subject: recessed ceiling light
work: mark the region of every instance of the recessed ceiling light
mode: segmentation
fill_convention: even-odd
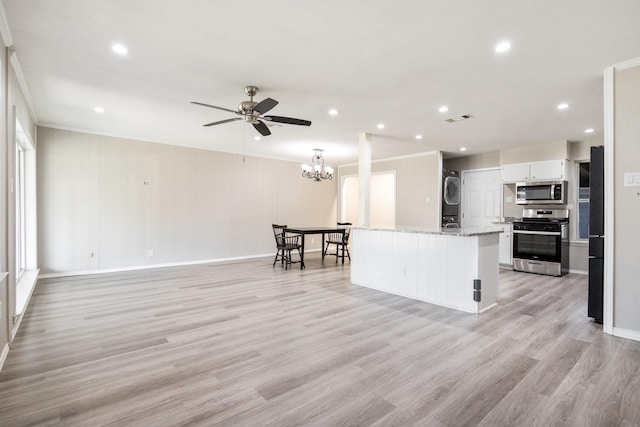
[[[97,106],[99,107],[95,107],[94,110],[97,113],[104,113],[104,108]]]
[[[498,53],[502,53],[506,52],[510,50],[511,46],[510,42],[506,41],[502,41],[495,46],[495,51]]]
[[[441,113],[444,113],[448,111],[449,110],[447,106],[442,106],[437,110]]]
[[[116,53],[121,55],[125,55],[128,53],[128,49],[123,45],[118,43],[112,46],[112,50]]]
[[[569,104],[567,103],[561,103],[557,105],[557,109],[562,110],[568,109],[569,108]]]
[[[421,134],[417,134],[415,137],[415,139],[420,140],[421,140],[423,136]]]
[[[338,114],[338,110],[336,109],[331,109],[330,111],[329,109],[329,114],[333,116],[336,116]]]
[[[254,140],[258,141],[262,139],[258,136],[254,136]]]
[[[462,147],[461,146],[460,151],[465,151],[468,149],[466,147]]]
[[[386,126],[382,123],[378,123],[380,124],[377,124],[377,128],[380,129],[384,129],[385,127]]]
[[[592,128],[588,128],[587,130],[586,128],[584,132],[588,134],[593,133],[594,131],[594,129]]]

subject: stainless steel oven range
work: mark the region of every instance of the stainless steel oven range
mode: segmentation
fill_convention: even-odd
[[[557,276],[561,276],[567,274],[569,270],[569,232],[568,228],[569,216],[569,209],[523,209],[523,220],[513,222],[513,269],[519,271]]]

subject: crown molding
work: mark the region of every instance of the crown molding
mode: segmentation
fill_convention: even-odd
[[[11,47],[10,57],[10,61],[18,82],[18,84],[21,90],[26,104],[32,119],[37,126],[38,122],[38,118],[35,112],[28,89],[28,87],[15,52]]]
[[[15,50],[13,47],[13,42],[11,33],[5,9],[4,8],[4,2],[0,0],[0,32],[4,45],[8,50],[8,54],[10,58],[10,62],[17,79],[20,88],[31,117],[35,124],[38,124],[38,119],[30,96],[25,78],[17,58]]]
[[[640,57],[639,57],[632,59],[618,63],[613,66],[616,70],[623,70],[640,66]]]
[[[431,151],[418,153],[398,156],[373,160],[372,159],[371,163],[378,163],[405,159],[425,156],[429,156],[440,153],[438,150],[433,150]],[[338,168],[347,167],[358,166],[358,163],[351,163],[338,166]]]
[[[2,37],[3,41],[5,47],[9,47],[13,45],[12,37],[10,31],[9,26],[4,7],[4,2],[0,0],[0,33]]]

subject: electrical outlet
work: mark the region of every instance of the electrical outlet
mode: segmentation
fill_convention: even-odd
[[[153,249],[149,249],[148,251],[148,255],[149,257],[153,257],[154,255],[154,251]]]

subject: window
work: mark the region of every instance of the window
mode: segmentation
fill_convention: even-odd
[[[23,311],[37,279],[37,249],[36,226],[36,195],[35,146],[16,118],[15,123],[15,169],[12,179],[13,183],[12,187],[15,199],[15,267],[16,277],[15,306],[15,315],[20,315]]]
[[[577,165],[577,192],[577,219],[576,236],[577,240],[588,240],[589,218],[590,178],[590,162],[579,162]]]
[[[15,201],[16,209],[16,270],[18,281],[22,276],[26,268],[26,212],[25,189],[25,152],[22,145],[18,142],[16,157],[16,176],[15,181],[16,203]]]

